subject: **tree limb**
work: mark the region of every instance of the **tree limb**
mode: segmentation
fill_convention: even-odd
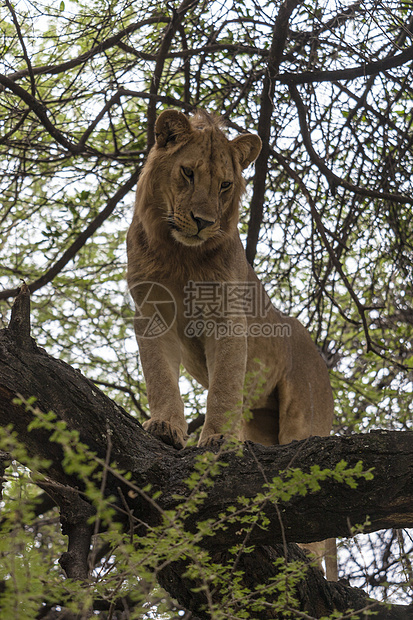
[[[266,178],[268,169],[268,162],[270,154],[270,144],[271,122],[274,104],[274,95],[276,78],[283,55],[283,51],[288,32],[289,18],[296,7],[300,4],[300,0],[285,0],[281,6],[274,25],[270,51],[260,99],[260,112],[258,124],[258,133],[262,141],[262,149],[256,161],[252,197],[250,205],[250,217],[248,225],[246,252],[247,259],[252,265],[254,260],[259,236],[259,232],[262,220],[265,195]]]
[[[413,59],[413,45],[412,45],[399,54],[393,55],[378,61],[366,63],[360,66],[346,69],[327,71],[311,71],[299,73],[291,73],[287,72],[277,75],[277,81],[284,84],[298,84],[322,82],[328,81],[332,82],[344,80],[346,81],[370,75],[375,75],[406,64]]]
[[[195,7],[199,0],[183,0],[178,8],[172,8],[172,19],[167,27],[158,53],[150,87],[150,94],[155,95],[158,93],[160,81],[162,75],[167,53],[174,37],[187,11]],[[154,131],[156,118],[156,100],[150,99],[148,107],[147,120],[147,147],[148,153],[155,141],[155,135]]]

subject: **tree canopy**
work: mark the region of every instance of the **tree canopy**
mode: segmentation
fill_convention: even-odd
[[[153,146],[156,115],[170,106],[189,113],[200,107],[225,118],[230,136],[246,130],[260,135],[264,146],[255,166],[247,170],[247,186],[240,217],[240,231],[248,257],[278,309],[298,317],[310,331],[329,368],[335,399],[335,433],[341,437],[370,430],[407,431],[412,428],[413,222],[413,119],[412,110],[413,12],[410,2],[387,0],[301,2],[297,0],[228,2],[191,0],[153,4],[142,0],[2,1],[0,9],[0,225],[0,323],[7,328],[11,307],[23,280],[31,292],[32,337],[51,354],[81,371],[121,407],[142,422],[149,416],[133,331],[133,311],[125,285],[125,235],[132,216],[133,191],[149,149]],[[406,604],[412,600],[411,532],[396,529],[409,524],[403,519],[395,528],[344,541],[339,552],[341,576],[378,598]],[[57,576],[56,559],[65,546],[43,504],[36,506],[19,547],[31,548],[33,567],[39,558],[34,550],[40,547]],[[17,496],[46,501],[31,485],[28,470],[16,467],[6,471],[4,507],[9,528]],[[182,383],[194,446],[202,417],[204,398],[201,388],[187,376]],[[150,598],[149,617],[175,617],[176,607],[160,590]],[[28,458],[13,443],[13,459],[36,471],[32,449]],[[140,589],[153,582],[143,572],[140,576]],[[31,606],[24,618],[36,617]],[[7,580],[11,567],[0,578]]]

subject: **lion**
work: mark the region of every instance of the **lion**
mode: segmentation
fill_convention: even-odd
[[[205,419],[198,446],[211,446],[225,435],[236,434],[238,438],[267,445],[286,444],[312,436],[329,436],[332,427],[333,399],[327,368],[308,332],[298,320],[284,315],[273,306],[249,263],[238,232],[239,206],[245,187],[242,171],[255,161],[261,149],[261,139],[256,135],[245,133],[230,140],[223,131],[220,120],[201,110],[190,118],[175,109],[160,113],[155,126],[156,140],[138,181],[133,219],[127,235],[128,285],[137,309],[135,329],[146,385],[151,418],[142,425],[146,430],[177,449],[185,447],[187,427],[179,385],[180,364],[208,391]],[[261,372],[263,379],[248,416],[242,416],[245,378]],[[156,310],[159,329],[149,337],[141,331],[142,321],[150,320]],[[228,411],[232,421],[228,426]]]

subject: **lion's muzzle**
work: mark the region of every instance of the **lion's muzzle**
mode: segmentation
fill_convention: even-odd
[[[196,224],[198,229],[198,233],[202,230],[207,228],[211,226],[215,223],[215,220],[212,221],[197,217],[191,212],[190,214],[192,218]]]

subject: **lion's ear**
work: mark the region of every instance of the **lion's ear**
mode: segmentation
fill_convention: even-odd
[[[243,134],[231,141],[231,142],[242,169],[246,168],[250,164],[257,158],[261,150],[262,143],[258,135],[252,134]]]
[[[192,132],[188,118],[182,113],[176,110],[164,110],[159,116],[155,125],[155,133],[157,145],[160,147],[165,147],[170,142],[176,142],[188,136],[188,134]]]

